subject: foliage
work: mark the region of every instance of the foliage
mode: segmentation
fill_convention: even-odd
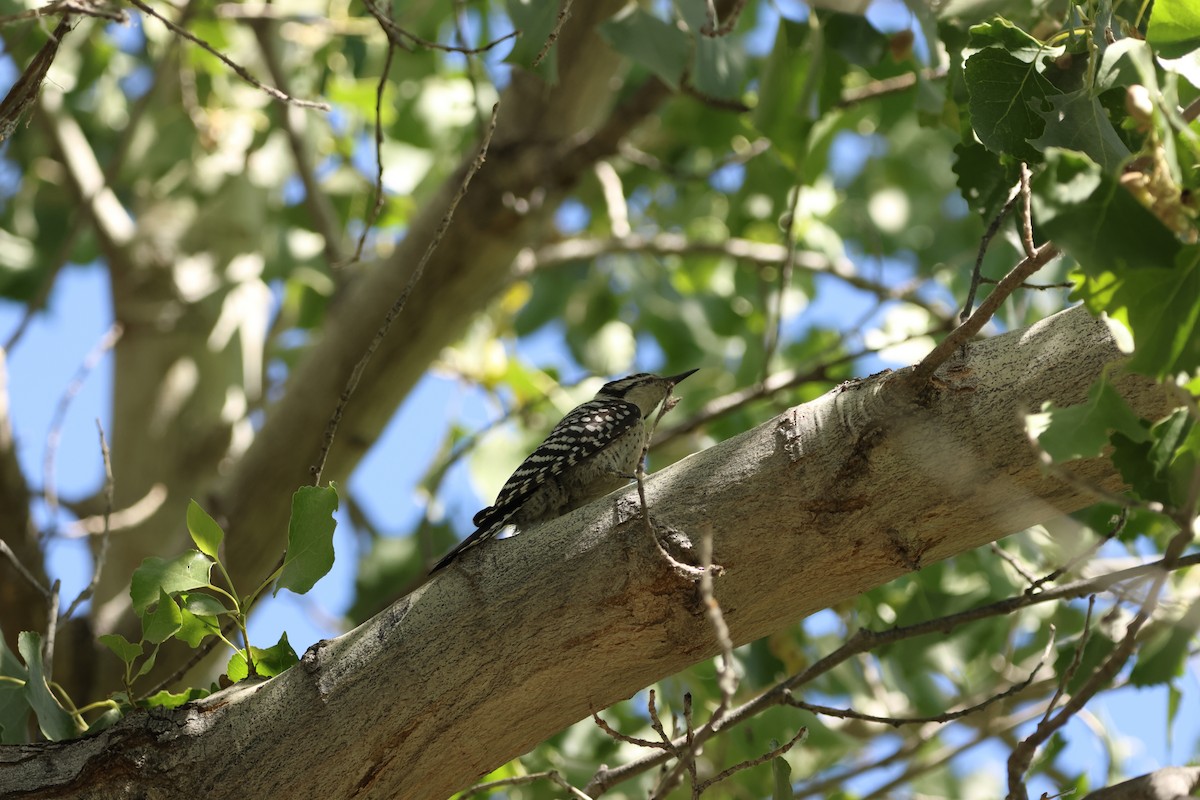
[[[1196,238],[1200,45],[1192,2],[1157,0],[1147,13],[1141,3],[1015,5],[953,3],[859,16],[756,1],[720,32],[701,3],[636,4],[607,16],[596,31],[622,59],[610,78],[618,103],[661,80],[671,95],[597,167],[566,187],[513,188],[505,202],[513,217],[489,236],[527,236],[484,308],[450,297],[441,332],[407,331],[434,378],[469,388],[438,407],[437,425],[405,421],[402,483],[419,499],[402,523],[374,517],[407,501],[390,474],[383,500],[343,491],[343,507],[363,547],[348,622],[362,622],[421,580],[427,562],[467,531],[473,485],[486,500],[563,412],[596,390],[594,375],[702,366],[663,429],[653,468],[741,432],[854,376],[919,360],[983,277],[994,282],[1024,257],[1020,180],[1027,167],[1033,238],[1064,253],[1003,307],[990,330],[1020,328],[1078,300],[1129,338],[1129,368],[1178,389],[1178,409],[1164,420],[1140,420],[1103,379],[1075,407],[1032,409],[1027,428],[1049,471],[1070,472],[1072,459],[1110,457],[1130,488],[1090,509],[912,574],[734,652],[740,703],[837,650],[860,629],[885,630],[1041,591],[1032,578],[1066,566],[1061,581],[1110,569],[1127,557],[1179,556],[1172,543],[1194,524],[1200,459],[1200,246]],[[126,424],[113,450],[174,478],[172,497],[204,496],[288,395],[316,344],[345,330],[330,323],[363,272],[412,266],[391,262],[472,148],[494,98],[532,73],[551,91],[572,55],[546,46],[558,21],[556,3],[396,4],[396,24],[421,40],[484,48],[470,56],[423,46],[391,52],[366,5],[281,3],[261,19],[248,10],[186,11],[187,29],[289,96],[328,100],[334,112],[323,116],[271,101],[213,56],[143,15],[126,28],[83,17],[60,48],[34,126],[7,139],[0,193],[0,294],[38,309],[64,271],[100,260],[113,276],[113,318],[131,323],[129,336],[176,318],[179,344],[152,367],[194,364],[201,388],[179,414],[184,468]],[[928,795],[999,794],[999,773],[970,748],[1028,737],[1060,684],[1075,694],[1118,650],[1141,604],[1109,593],[1096,603],[1058,601],[975,621],[941,637],[908,638],[847,661],[804,687],[804,701],[900,720],[930,718],[989,698],[1033,674],[1025,694],[953,723],[918,721],[893,730],[864,720],[777,706],[707,743],[698,768],[707,776],[769,752],[807,726],[804,744],[721,782],[723,796],[851,796],[890,789],[878,769],[897,753],[896,783]],[[42,673],[38,633],[20,632],[16,651],[0,646],[0,742],[20,741],[31,708],[46,739],[64,738],[108,724],[174,641],[193,649],[214,636],[231,644],[228,678],[273,674],[297,660],[286,635],[271,649],[245,641],[248,608],[270,583],[304,593],[331,567],[334,489],[297,492],[283,566],[246,597],[234,590],[231,573],[266,574],[272,565],[222,562],[223,529],[193,501],[185,511],[194,550],[141,552],[129,595],[137,626],[99,636],[123,665],[122,692],[91,724]],[[1195,576],[1175,571],[1111,685],[1167,688],[1176,724],[1197,625]],[[584,720],[494,773],[496,780],[556,769],[574,787],[642,753]],[[1119,734],[1067,728],[1045,743],[1031,773],[1050,794],[1109,778],[1083,761],[1072,743],[1096,734],[1115,774],[1122,773]],[[699,718],[722,703],[716,661],[656,683],[657,714],[682,726],[685,694]],[[124,360],[115,379],[135,418],[168,394]],[[645,696],[602,712],[610,726],[634,737],[656,738]],[[30,26],[0,28],[8,58],[23,66],[43,44]],[[179,506],[145,540],[165,549],[185,510]],[[604,795],[639,798],[654,789],[650,771]],[[155,692],[139,702],[173,708],[206,691]],[[390,399],[352,398],[384,421],[412,386]],[[513,799],[559,796],[551,781],[509,787]],[[438,439],[427,461],[407,445],[419,428]],[[557,205],[528,234],[539,196]],[[102,172],[113,199],[78,184]],[[128,506],[142,494],[116,475]],[[374,216],[377,155],[384,201]],[[221,629],[230,619],[243,636],[239,647]]]
[[[335,523],[331,515],[337,506],[337,490],[332,484],[327,487],[302,487],[294,494],[287,553],[281,566],[254,592],[239,598],[219,553],[224,534],[217,522],[192,499],[187,510],[187,528],[197,548],[169,560],[148,557],[132,576],[130,596],[142,623],[142,640],[131,641],[119,633],[101,634],[98,640],[124,664],[124,689],[111,699],[76,710],[61,686],[52,692],[43,671],[41,637],[36,632],[22,632],[20,651],[24,666],[0,645],[0,675],[7,678],[0,686],[0,742],[22,742],[25,719],[32,708],[44,736],[55,741],[105,729],[131,706],[172,708],[207,695],[211,690],[192,689],[182,693],[159,691],[138,698],[132,685],[154,667],[160,646],[173,637],[196,650],[209,636],[222,640],[233,650],[223,680],[235,682],[251,676],[270,678],[299,662],[284,633],[277,644],[266,649],[249,645],[246,620],[256,600],[272,582],[303,595],[331,569],[333,562],[332,539]],[[212,582],[211,574],[214,564],[223,577],[227,589]],[[236,627],[245,643],[240,647],[226,637]],[[84,721],[84,710],[105,710],[90,723]],[[20,687],[24,696],[4,696]]]

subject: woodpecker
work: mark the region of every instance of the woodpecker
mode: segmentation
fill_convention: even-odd
[[[464,551],[490,539],[508,525],[524,528],[555,518],[598,499],[627,484],[633,478],[648,439],[647,421],[675,385],[694,373],[695,369],[667,377],[641,372],[603,385],[593,399],[574,408],[556,425],[538,448],[524,460],[503,486],[494,504],[481,510],[472,518],[477,529],[431,568],[431,573],[445,567]]]

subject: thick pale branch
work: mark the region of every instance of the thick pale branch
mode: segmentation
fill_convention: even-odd
[[[479,549],[358,629],[309,649],[298,667],[267,683],[237,687],[172,712],[139,713],[95,737],[69,744],[0,749],[0,783],[70,798],[132,796],[168,787],[179,796],[329,798],[442,798],[563,727],[719,650],[694,582],[676,575],[647,538],[633,487],[552,522]],[[664,470],[645,483],[650,510],[670,546],[689,549],[708,525],[714,530],[714,559],[726,569],[714,587],[735,645],[754,640],[893,578],[1088,504],[1092,498],[1042,470],[1025,437],[1021,413],[1048,400],[1064,406],[1084,401],[1091,381],[1121,356],[1107,326],[1075,308],[1027,329],[973,345],[968,360],[939,370],[919,406],[904,402],[903,370],[846,386]],[[1136,411],[1153,419],[1170,407],[1164,392],[1142,378],[1117,373],[1114,383]],[[1092,480],[1115,490],[1120,481],[1106,459],[1072,465]]]

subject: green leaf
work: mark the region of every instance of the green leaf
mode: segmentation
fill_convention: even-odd
[[[1045,153],[1046,167],[1033,180],[1033,214],[1042,233],[1052,239],[1080,264],[1085,273],[1093,277],[1107,270],[1122,278],[1123,270],[1162,267],[1173,263],[1181,247],[1171,232],[1100,167],[1084,154],[1049,147]]]
[[[26,699],[35,712],[42,734],[52,741],[61,741],[78,736],[84,729],[78,724],[76,719],[63,708],[50,690],[45,676],[42,660],[42,638],[38,632],[23,631],[18,636],[18,650],[28,670],[28,678],[24,688]]]
[[[180,693],[173,693],[163,690],[145,698],[142,702],[147,708],[157,708],[174,709],[188,702],[209,696],[210,692],[202,688],[192,688]]]
[[[189,502],[186,514],[187,526],[192,539],[200,551],[214,559],[218,559],[218,551],[225,533],[212,517],[200,507],[194,499]]]
[[[727,37],[714,38],[701,36],[696,39],[691,74],[692,85],[704,96],[718,98],[736,98],[740,97],[745,78],[745,67],[743,50],[733,45]]]
[[[1186,52],[1200,48],[1200,7],[1192,0],[1156,0],[1151,11],[1146,37],[1150,44],[1158,50],[1170,44],[1168,57],[1176,57]]]
[[[599,34],[613,49],[644,67],[657,76],[672,89],[677,89],[692,52],[692,39],[677,26],[668,23],[634,5],[629,13],[621,12],[598,27]]]
[[[794,795],[791,784],[791,768],[786,759],[781,756],[772,760],[773,791],[772,796],[773,800],[790,800]]]
[[[1026,60],[1031,61],[1039,55],[1046,53],[1052,54],[1056,52],[1045,47],[1042,42],[1008,20],[997,16],[991,20],[970,27],[968,45],[971,49],[982,49],[988,47],[997,47],[1014,54],[1022,54]]]
[[[956,158],[953,168],[959,188],[968,205],[986,220],[994,219],[1006,202],[1010,191],[1018,179],[1018,170],[1015,164],[1008,163],[979,143],[973,141],[957,145],[954,150]]]
[[[297,663],[299,659],[289,642],[285,631],[275,646],[264,649],[251,647],[257,675],[261,677],[274,677]],[[248,675],[248,668],[243,652],[239,651],[233,654],[227,666],[227,676],[235,682],[245,679]]]
[[[1158,632],[1148,641],[1141,644],[1137,650],[1135,663],[1129,677],[1130,683],[1135,686],[1147,686],[1167,683],[1184,674],[1191,646],[1200,627],[1200,605],[1193,604],[1181,619],[1167,628]]]
[[[558,15],[559,4],[550,0],[507,0],[506,8],[513,25],[520,32],[505,62],[533,70],[549,85],[557,85],[557,44],[550,48],[538,67],[534,68],[533,63],[544,48]]]
[[[1200,448],[1200,427],[1195,426],[1186,409],[1177,409],[1173,414],[1150,428],[1150,441],[1139,443],[1130,442],[1117,435],[1113,436],[1114,446],[1113,461],[1124,479],[1142,499],[1157,501],[1169,506],[1185,504],[1198,462],[1197,452]]]
[[[133,574],[130,592],[134,610],[140,617],[149,606],[158,601],[160,592],[172,594],[208,585],[213,562],[201,552],[191,550],[171,560],[152,557],[145,559]]]
[[[773,142],[780,152],[796,165],[802,163],[808,148],[808,134],[819,113],[817,98],[825,69],[826,56],[824,42],[815,16],[805,24],[781,19],[774,44],[764,70],[758,104],[753,113],[754,126]]]
[[[110,708],[90,723],[87,727],[87,734],[91,735],[107,729],[122,719],[124,715],[120,708]]]
[[[1173,268],[1149,269],[1128,276],[1117,297],[1126,307],[1136,347],[1129,363],[1129,368],[1157,378],[1162,378],[1182,372],[1192,374],[1200,365],[1200,283],[1200,245],[1191,245],[1179,252]]]
[[[141,642],[133,643],[121,634],[103,634],[98,637],[99,641],[107,647],[129,667],[136,659],[142,655],[144,646]]]
[[[234,612],[225,605],[222,596],[216,596],[201,592],[190,592],[179,595],[180,607],[196,616],[210,616],[214,617]]]
[[[185,642],[193,649],[197,648],[204,639],[219,632],[220,625],[216,617],[195,614],[184,607],[181,611],[180,627],[174,634],[175,638]]]
[[[6,645],[2,630],[0,630],[0,676],[16,679],[22,683],[0,681],[0,744],[18,744],[27,741],[26,728],[30,705],[25,695],[24,682],[28,682],[28,671],[17,657]]]
[[[305,593],[330,570],[334,561],[334,553],[332,541],[336,523],[332,516],[338,506],[338,497],[335,485],[331,483],[328,487],[301,487],[293,496],[292,511],[289,523],[288,546],[283,567],[275,589],[275,595],[283,587],[299,594]]]
[[[1043,406],[1042,414],[1027,415],[1027,427],[1037,434],[1039,444],[1057,462],[1098,457],[1109,442],[1109,431],[1118,431],[1137,443],[1145,441],[1150,437],[1137,416],[1109,383],[1101,377],[1091,385],[1087,402],[1067,407],[1058,407],[1048,403]]]
[[[159,651],[159,646],[156,645],[145,660],[134,677],[136,679],[148,674],[153,668],[156,662],[157,655]]]
[[[156,644],[160,644],[175,634],[180,628],[182,621],[182,615],[179,607],[167,592],[160,589],[159,598],[154,610],[142,616],[143,637],[146,641]]]
[[[1044,134],[1030,142],[1035,147],[1043,151],[1049,147],[1057,147],[1083,152],[1109,173],[1117,173],[1130,154],[1096,97],[1091,95],[1088,89],[1084,88],[1068,94],[1047,97],[1050,107],[1047,111],[1033,110],[1046,121]]]
[[[1042,158],[1030,141],[1043,135],[1046,123],[1038,111],[1050,96],[1059,94],[1058,90],[1030,64],[1008,52],[995,48],[988,48],[972,55],[965,63],[964,72],[968,91],[971,122],[977,137],[989,150],[1029,162],[1039,162]]]

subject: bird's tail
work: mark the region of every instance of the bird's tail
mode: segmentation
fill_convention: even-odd
[[[430,575],[447,566],[463,552],[492,538],[505,525],[488,523],[481,526],[450,551],[430,569]],[[482,516],[483,512],[475,516],[477,520]],[[484,509],[485,512],[491,509]]]

